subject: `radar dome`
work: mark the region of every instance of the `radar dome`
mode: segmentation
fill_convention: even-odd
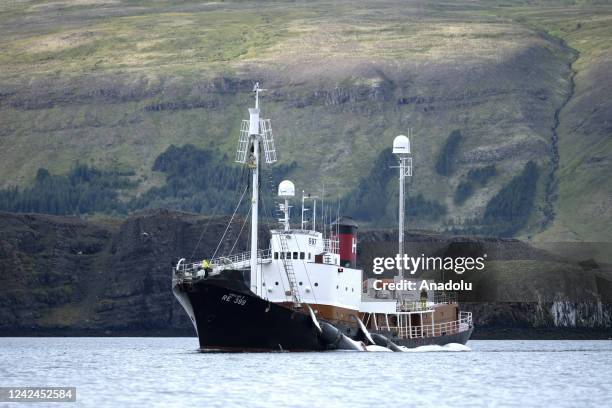
[[[395,137],[393,144],[393,153],[396,154],[410,154],[410,142],[407,136],[403,135],[398,135],[400,136]]]
[[[278,191],[278,196],[285,197],[293,197],[295,194],[295,187],[293,182],[289,180],[284,180],[279,184]]]

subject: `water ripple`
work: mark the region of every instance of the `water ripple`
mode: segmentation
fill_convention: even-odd
[[[612,341],[470,341],[471,352],[439,352],[442,348],[432,348],[410,353],[246,353],[240,354],[198,353],[196,338],[0,338],[0,378],[2,386],[77,386],[78,407],[131,406],[280,407],[369,407],[373,406],[466,407],[511,407],[540,406],[544,407],[607,406],[612,398]]]

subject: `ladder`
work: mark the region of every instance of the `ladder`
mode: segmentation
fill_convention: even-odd
[[[262,138],[265,157],[266,163],[273,163],[277,161],[275,146],[272,132],[270,119],[264,119],[260,121],[260,129]]]
[[[263,143],[263,146],[265,162],[269,164],[277,161],[275,145],[272,132],[270,119],[260,120],[261,139]],[[250,146],[249,124],[249,120],[243,120],[242,122],[238,144],[237,148],[235,161],[239,163],[245,163],[247,158],[247,153]]]
[[[281,232],[279,235],[280,242],[282,251],[284,256],[281,257],[283,264],[288,280],[291,294],[294,300],[294,307],[299,307],[301,303],[294,271],[293,266],[291,259],[287,259],[288,247],[285,234]]]
[[[249,120],[243,120],[242,122],[238,144],[237,148],[236,157],[235,161],[239,163],[245,163],[246,159],[247,151],[249,147],[250,138],[249,133]]]

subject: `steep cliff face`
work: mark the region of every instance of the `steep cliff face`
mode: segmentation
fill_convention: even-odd
[[[170,291],[171,267],[181,256],[197,259],[214,252],[229,220],[225,218],[212,219],[183,213],[157,211],[137,214],[124,221],[84,221],[76,218],[35,215],[0,215],[0,282],[0,326],[5,333],[26,332],[31,334],[60,331],[69,333],[138,332],[191,333],[191,325]],[[230,230],[226,239],[219,246],[218,253],[225,253],[236,243],[236,250],[245,249],[244,236],[238,237]]]
[[[421,271],[407,277],[414,279],[433,279],[471,282],[473,286],[472,291],[457,293],[463,309],[472,312],[477,329],[475,335],[487,338],[520,337],[535,338],[566,335],[575,337],[592,336],[607,338],[612,334],[612,271],[609,254],[612,248],[609,244],[593,243],[571,244],[551,244],[543,248],[537,248],[519,240],[475,237],[451,237],[429,233],[407,234],[405,249],[410,256],[459,257],[485,257],[485,267],[484,271],[469,271],[459,274],[449,271]],[[376,275],[371,272],[374,257],[394,257],[397,252],[397,230],[379,230],[360,233],[359,258],[363,269],[369,277],[390,278],[396,271]]]
[[[218,243],[229,221],[228,217],[212,218],[162,210],[137,213],[125,220],[83,220],[73,217],[0,213],[0,333],[37,335],[46,334],[193,334],[192,326],[171,293],[171,266],[181,257],[201,259],[215,252],[221,254],[246,249],[247,235],[237,236],[242,220],[233,220],[224,241]],[[612,274],[608,265],[587,259],[578,263],[564,258],[549,250],[537,249],[516,240],[481,239],[422,234],[408,236],[408,249],[411,253],[444,256],[479,256],[486,253],[488,258],[486,274],[476,275],[463,274],[462,278],[474,282],[474,292],[463,299],[465,308],[474,312],[477,325],[498,330],[512,328],[562,328],[603,329],[612,327]],[[367,275],[371,276],[372,257],[395,255],[395,231],[368,231],[360,234],[359,260]],[[269,236],[264,231],[259,238],[266,243]]]

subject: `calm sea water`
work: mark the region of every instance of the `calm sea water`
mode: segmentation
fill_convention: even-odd
[[[492,406],[533,407],[563,407],[610,406],[612,399],[612,341],[469,341],[470,352],[414,352],[408,353],[354,352],[234,354],[205,354],[197,352],[197,338],[0,338],[0,386],[77,386],[77,403],[63,403],[70,407],[190,406],[211,407],[362,407],[387,406],[394,407],[417,406],[487,407]]]

